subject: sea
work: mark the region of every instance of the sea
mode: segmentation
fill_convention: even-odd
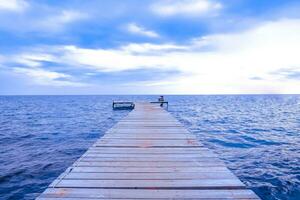
[[[169,101],[168,111],[184,125],[191,132],[196,135],[199,141],[216,153],[239,178],[263,200],[300,200],[300,95],[215,95],[183,96],[171,95],[164,98]],[[76,160],[100,137],[119,120],[128,114],[129,110],[112,110],[112,100],[139,101],[153,101],[159,97],[152,95],[125,95],[121,96],[105,95],[88,95],[86,96],[0,96],[0,200],[35,199],[51,182]]]

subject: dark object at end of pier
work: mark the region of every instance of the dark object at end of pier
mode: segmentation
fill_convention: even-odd
[[[135,105],[134,102],[117,101],[113,101],[112,108],[115,110],[130,110],[134,109]]]
[[[165,103],[168,109],[168,101],[154,101],[149,103],[160,104],[161,107],[163,107]]]

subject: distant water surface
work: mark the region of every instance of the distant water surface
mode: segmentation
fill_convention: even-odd
[[[192,132],[196,134],[200,142],[217,153],[243,182],[252,189],[263,199],[269,200],[278,199],[293,200],[300,199],[300,95],[210,95],[206,96],[166,96],[170,103],[168,110]],[[113,111],[110,106],[113,100],[149,101],[158,98],[155,96],[0,96],[0,199],[33,199],[41,192],[61,173],[77,159],[95,140],[101,136],[120,119],[126,115],[129,111]]]

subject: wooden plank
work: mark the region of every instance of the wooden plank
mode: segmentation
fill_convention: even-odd
[[[64,178],[65,179],[81,179],[81,180],[85,179],[106,180],[104,179],[111,180],[164,180],[179,180],[177,179],[186,180],[208,179],[236,179],[236,178],[232,173],[228,171],[226,174],[226,172],[220,173],[211,172],[185,173],[132,173],[105,173],[101,172],[97,173],[74,173],[76,172],[66,174]]]
[[[72,198],[67,197],[69,198],[60,197],[58,198],[46,197],[39,197],[38,200],[59,200],[75,200],[82,199],[87,200],[104,199],[108,199],[108,198],[101,198],[103,197],[96,198],[76,197],[74,198],[70,197]],[[168,199],[178,199],[193,200],[204,199],[208,199],[206,198],[176,198],[172,197],[166,198],[136,198],[133,197],[129,198],[113,198],[115,200],[130,200],[134,199],[135,200],[143,200],[148,199],[146,200],[153,199],[161,199],[159,200]],[[223,199],[230,200],[252,200],[253,198],[245,198],[247,199],[241,198],[209,198],[209,200],[225,200]],[[256,199],[258,199],[259,198],[254,198]],[[110,188],[109,191],[111,191]]]
[[[108,150],[107,151],[103,151],[94,149],[88,150],[85,154],[85,155],[89,155],[93,154],[100,155],[100,154],[106,157],[109,157],[111,154],[114,158],[115,156],[120,157],[118,156],[123,157],[123,155],[127,155],[129,157],[135,157],[133,156],[141,157],[145,156],[145,158],[148,156],[159,156],[168,157],[174,155],[172,156],[176,156],[183,157],[181,156],[192,157],[210,157],[215,155],[214,153],[210,152],[200,151],[202,150],[196,151],[190,151],[192,152],[184,151],[173,151],[175,152],[169,151],[138,151],[138,147],[136,151],[129,151],[128,153],[120,151],[109,151],[109,148],[107,148]],[[119,149],[124,149],[125,152],[127,148],[121,148]],[[107,147],[102,147],[105,148]],[[173,148],[176,149],[178,148]]]
[[[128,189],[133,188],[137,189],[139,188],[144,189],[148,188],[173,189],[229,189],[245,189],[245,186],[237,179],[217,179],[219,180],[211,179],[184,180],[146,180],[148,181],[142,180],[80,180],[76,180],[62,179],[56,186],[56,188],[60,187],[67,188],[124,188]]]
[[[145,142],[149,141],[159,143],[159,142],[167,144],[169,144],[164,146],[168,146],[172,145],[169,143],[184,144],[192,145],[196,146],[200,146],[199,142],[195,139],[187,139],[177,140],[169,139],[158,141],[154,141],[146,139],[141,141],[142,140],[130,139],[131,138],[123,139],[119,139],[119,140],[103,138],[103,139],[97,141],[96,143],[130,143],[136,143]],[[198,145],[193,145],[196,144]]]
[[[88,151],[97,151],[100,153],[119,153],[123,154],[134,153],[192,153],[201,154],[211,152],[209,149],[203,147],[185,148],[116,148],[94,147],[90,147]]]
[[[150,133],[152,134],[142,133],[130,133],[126,134],[110,133],[111,134],[107,134],[102,137],[104,139],[137,139],[135,140],[142,139],[162,139],[160,140],[167,139],[174,139],[172,140],[181,139],[195,139],[197,138],[193,135],[189,134],[158,134]]]
[[[131,161],[140,162],[175,162],[179,161],[186,162],[194,161],[203,162],[213,161],[220,162],[220,160],[216,157],[197,157],[193,158],[189,157],[162,157],[158,156],[154,157],[112,157],[91,157],[87,156],[81,158],[80,161],[93,161],[98,162],[96,161],[115,162],[133,162]]]
[[[184,162],[180,161],[176,162],[175,161],[171,162],[133,162],[135,161],[129,162],[121,162],[115,161],[111,162],[103,161],[85,161],[87,160],[83,161],[76,162],[76,166],[87,167],[117,167],[115,166],[122,167],[195,167],[199,166],[203,167],[220,166],[225,166],[223,162],[219,161],[220,162],[210,161],[202,162],[194,161]]]
[[[83,198],[82,197],[78,198],[77,197],[73,198],[66,198],[62,197],[58,198],[44,197],[42,198],[38,198],[38,200],[59,200],[57,199],[62,200],[76,200],[80,199],[89,200],[95,200],[95,198]],[[133,200],[131,199],[138,200],[145,200],[145,198],[112,198],[115,200]],[[210,198],[210,200],[224,200],[221,198],[222,199],[216,198]],[[200,198],[193,199],[195,198],[190,198],[187,200],[196,200]],[[155,198],[158,199],[171,199],[169,198]],[[240,200],[252,200],[250,199],[237,199]],[[100,197],[101,198],[96,198],[97,199],[106,199],[108,198],[104,198]],[[231,198],[228,200],[236,200],[235,198]],[[148,200],[153,198],[146,198]],[[170,198],[173,199],[178,199],[176,198]],[[184,199],[186,199],[185,197]]]
[[[119,123],[123,123],[124,121],[124,123],[131,122],[136,122],[141,123],[139,122],[152,123],[171,123],[175,122],[176,123],[180,123],[177,120],[169,118],[163,119],[162,118],[158,119],[153,118],[151,119],[142,119],[138,118],[134,119],[129,119],[131,118],[127,116],[126,118],[119,121]]]
[[[149,142],[147,141],[158,143],[163,142],[161,143],[167,144],[169,144],[165,146],[170,146],[170,143],[181,144],[186,144],[190,145],[197,144],[198,147],[200,145],[198,141],[194,138],[179,139],[167,138],[166,139],[157,141],[157,140],[149,138],[142,140],[143,139],[127,138],[123,138],[125,139],[120,138],[117,140],[113,138],[112,139],[108,138],[102,138],[102,139],[97,141],[96,143],[115,143],[113,144],[120,143],[127,143],[125,144],[140,142]]]
[[[132,129],[127,127],[128,128],[124,128],[120,127],[118,129],[114,127],[106,133],[117,133],[121,134],[136,133],[142,133],[149,134],[153,133],[168,134],[172,134],[176,133],[183,134],[189,134],[189,133],[186,129],[172,128],[167,128],[163,129],[157,128],[137,129],[139,128]]]
[[[193,139],[181,140],[138,140],[132,139],[134,140],[127,139],[129,140],[124,140],[102,139],[104,140],[100,140],[95,143],[95,146],[127,146],[146,147],[153,147],[151,146],[161,147],[165,146],[166,147],[170,147],[174,146],[179,147],[195,147],[200,145],[197,140]]]
[[[195,167],[141,167],[91,167],[81,167],[77,166],[73,168],[72,172],[94,172],[119,173],[133,173],[131,172],[138,173],[152,173],[156,172],[157,173],[183,173],[181,172],[188,173],[209,172],[228,172],[229,170],[225,167],[218,166],[214,167],[203,167],[199,166]]]
[[[131,152],[127,153],[123,152],[103,152],[96,150],[89,150],[86,152],[88,155],[93,154],[99,154],[106,155],[108,156],[112,154],[116,154],[120,155],[121,154],[125,154],[125,155],[133,157],[133,156],[140,155],[144,156],[151,155],[163,156],[167,155],[174,155],[193,156],[195,157],[205,155],[213,155],[213,153],[203,152],[205,151],[199,152],[201,151],[197,152],[155,152],[151,151],[147,152],[146,151],[138,152],[140,151],[135,152]],[[126,149],[125,147],[124,149]]]
[[[157,121],[149,120],[142,120],[138,121],[121,121],[117,124],[120,125],[142,125],[140,126],[147,125],[155,125],[153,126],[160,125],[171,125],[182,126],[182,124],[177,121],[169,121],[161,120]]]
[[[106,158],[149,158],[154,159],[158,157],[158,156],[164,158],[168,159],[171,158],[182,158],[197,159],[201,157],[204,158],[214,158],[218,157],[214,154],[212,153],[202,154],[204,155],[183,154],[155,154],[157,155],[149,154],[129,154],[131,155],[125,154],[111,154],[93,153],[86,153],[85,156],[85,158],[92,157],[101,158],[105,157]]]
[[[152,129],[160,129],[164,130],[173,129],[181,128],[181,125],[140,125],[133,124],[129,125],[117,125],[113,128],[117,129],[115,128],[122,129],[140,129],[142,130],[151,128]]]
[[[153,189],[149,190],[143,189],[138,190],[134,189],[130,189],[125,192],[121,189],[96,189],[78,188],[74,189],[70,188],[50,188],[45,191],[41,198],[49,197],[58,198],[66,197],[64,198],[83,198],[106,199],[153,199],[214,199],[227,199],[225,200],[234,199],[258,199],[256,195],[252,191],[243,189],[231,190],[171,190],[173,191]]]

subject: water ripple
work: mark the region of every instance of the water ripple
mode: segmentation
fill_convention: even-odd
[[[196,135],[200,141],[220,155],[229,167],[248,187],[252,189],[263,199],[284,199],[293,200],[300,199],[300,120],[300,95],[238,95],[226,96],[190,96],[174,97],[175,104],[171,108],[171,112],[175,116]]]

